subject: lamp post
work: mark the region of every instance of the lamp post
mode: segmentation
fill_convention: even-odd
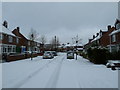
[[[33,56],[33,39],[34,35],[32,33],[31,35],[31,61],[33,59],[32,54]]]
[[[76,39],[76,61],[77,59],[77,47],[78,41]]]
[[[57,50],[56,43],[56,35],[55,38],[55,51],[57,51],[56,48]]]

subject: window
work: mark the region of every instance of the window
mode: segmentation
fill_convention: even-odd
[[[30,45],[30,41],[28,41],[28,45]]]
[[[111,40],[112,38],[112,42],[116,42],[116,35],[114,35],[116,34],[112,35]]]
[[[116,46],[111,46],[111,52],[116,52],[117,50]]]
[[[3,40],[4,35],[1,33],[0,34],[0,40]]]
[[[120,23],[119,22],[116,26],[116,29],[120,29]]]
[[[13,46],[13,48],[12,52],[16,52],[16,46]]]
[[[12,52],[12,46],[8,46],[8,52]]]
[[[19,41],[19,38],[16,38],[16,42],[18,45]]]
[[[13,41],[13,37],[11,36],[8,37],[10,43],[11,42]]]

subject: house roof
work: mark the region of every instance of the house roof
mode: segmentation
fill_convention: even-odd
[[[70,44],[66,44],[65,47],[70,47],[72,45]]]
[[[119,32],[120,32],[120,29],[116,30],[115,30],[108,35],[111,35],[115,34]]]
[[[2,27],[1,33],[2,33],[9,35],[17,37],[12,33],[12,31],[7,28],[3,26]]]
[[[100,33],[99,34],[99,35],[94,38],[91,42],[92,42],[101,38]]]
[[[101,29],[98,35],[99,36],[97,36],[92,40],[90,41],[92,42],[97,40],[101,38],[100,32],[105,33],[108,31],[106,29],[102,29],[102,31]]]
[[[77,46],[84,46],[83,45],[79,43],[79,45],[78,43]],[[77,44],[72,44],[74,45],[70,45],[72,46],[76,46],[76,45]]]

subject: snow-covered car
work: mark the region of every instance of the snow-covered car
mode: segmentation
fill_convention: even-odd
[[[31,51],[24,51],[25,54],[31,54]]]
[[[72,51],[68,51],[67,54],[67,59],[74,59],[74,52]]]
[[[120,70],[120,60],[109,60],[107,64],[106,65],[107,68],[111,68],[113,70],[117,70],[115,69]]]
[[[43,59],[50,59],[54,58],[53,54],[51,53],[53,52],[47,51],[46,51],[43,56]]]
[[[54,56],[57,56],[57,52],[55,51],[51,51]]]

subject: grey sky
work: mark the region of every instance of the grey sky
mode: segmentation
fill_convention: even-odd
[[[17,27],[18,25],[21,29],[21,33],[22,33],[26,36],[28,36],[28,32],[29,34],[31,28],[34,28],[39,34],[40,35],[46,35],[48,43],[49,43],[49,40],[56,35],[57,36],[58,36],[62,44],[63,43],[71,42],[73,36],[74,38],[77,34],[82,40],[83,45],[84,44],[87,43],[88,39],[88,38],[92,38],[92,35],[98,32],[99,32],[100,29],[106,29],[107,25],[113,25],[117,17],[118,13],[118,9],[117,2],[84,2],[74,2],[76,3],[70,2],[72,3],[66,2],[57,3],[51,2],[44,3],[42,2],[19,2],[17,3],[13,2],[5,3],[5,2],[1,5],[3,5],[2,10],[3,8],[3,20],[7,20],[8,21],[10,30],[11,30]]]

